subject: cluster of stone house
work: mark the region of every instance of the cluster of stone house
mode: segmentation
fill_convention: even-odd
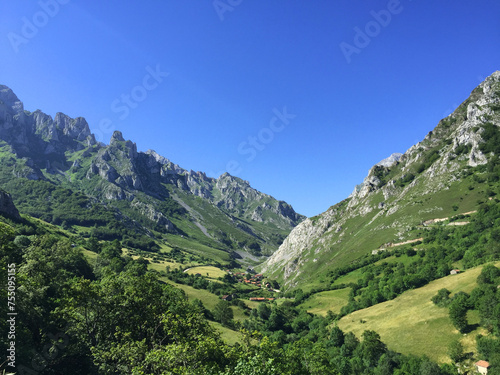
[[[273,286],[269,283],[263,283],[263,274],[259,274],[251,275],[250,278],[247,278],[248,273],[242,272],[237,272],[233,274],[238,281],[239,282],[255,286],[261,288],[266,288],[270,290],[270,291],[274,291],[271,289],[269,289]]]

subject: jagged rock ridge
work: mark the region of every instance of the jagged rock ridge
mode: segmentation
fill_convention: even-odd
[[[49,182],[80,191],[107,204],[111,202],[125,216],[138,214],[146,220],[160,226],[167,233],[185,236],[200,236],[211,240],[210,245],[230,251],[242,249],[264,254],[272,253],[291,229],[305,217],[296,213],[290,205],[252,188],[249,183],[226,173],[217,178],[207,177],[205,173],[186,170],[152,150],[140,152],[134,142],[125,139],[120,131],[114,131],[108,146],[96,141],[85,119],[81,117],[75,119],[58,112],[54,119],[41,111],[30,112],[25,110],[23,104],[9,87],[1,85],[0,90],[0,145],[6,156],[15,154],[16,162],[8,171],[13,178]],[[146,227],[146,232],[152,235]]]

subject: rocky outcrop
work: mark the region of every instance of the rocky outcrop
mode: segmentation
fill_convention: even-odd
[[[1,190],[0,191],[0,214],[17,220],[21,219],[19,212],[15,206],[12,200],[12,197],[7,193]]]
[[[187,171],[183,169],[176,164],[172,162],[168,159],[160,155],[154,150],[147,150],[144,154],[149,156],[147,163],[151,173],[157,173],[161,171],[162,175],[175,174],[182,174]]]
[[[403,154],[399,153],[393,153],[387,158],[383,160],[376,164],[376,166],[381,166],[389,168],[395,165],[401,158]]]
[[[164,216],[164,214],[156,210],[151,204],[147,204],[135,199],[132,201],[131,206],[138,210],[141,214],[145,216],[150,220],[154,222],[159,225],[164,226],[167,231],[171,233],[176,233],[176,230],[174,224]]]

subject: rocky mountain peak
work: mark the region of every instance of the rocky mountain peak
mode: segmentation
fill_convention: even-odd
[[[4,85],[0,85],[0,101],[4,103],[7,106],[11,108],[14,113],[16,113],[24,111],[24,107],[23,104],[12,90],[8,87]]]
[[[489,95],[493,92],[498,91],[498,87],[494,87],[500,80],[500,70],[493,72],[490,76],[489,76],[479,85],[483,90],[484,94]]]
[[[136,143],[126,139],[120,131],[114,132],[108,145],[97,143],[86,120],[82,117],[72,118],[63,113],[57,113],[54,118],[39,110],[34,112],[22,111],[22,104],[14,93],[5,86],[0,86],[0,139],[8,144],[18,162],[9,169],[13,177],[49,181],[55,184],[62,183],[91,196],[96,202],[109,206],[119,205],[120,215],[128,220],[138,220],[134,225],[152,236],[151,227],[160,232],[179,233],[208,241],[219,250],[221,246],[229,250],[241,247],[264,254],[271,254],[284,237],[303,217],[295,212],[291,206],[252,188],[248,182],[225,173],[217,179],[208,176],[203,172],[184,169],[152,150],[138,153]],[[257,222],[266,223],[265,227],[253,225]]]
[[[114,148],[119,148],[121,149],[120,145],[124,143],[124,149],[121,151],[126,151],[128,155],[126,156],[130,159],[135,159],[137,156],[137,145],[133,142],[129,140],[125,140],[121,131],[114,131],[114,132],[110,140],[110,143],[109,147],[113,149]]]
[[[155,162],[160,164],[162,166],[162,173],[175,173],[179,174],[186,173],[186,171],[178,165],[174,163],[168,159],[158,154],[156,151],[149,149],[144,154],[150,156],[150,167],[157,168],[154,165]]]
[[[89,126],[86,120],[82,117],[78,117],[74,119],[60,112],[55,115],[54,123],[57,128],[62,130],[63,134],[69,137],[78,141],[83,141],[87,139],[91,134]]]
[[[110,145],[116,142],[125,142],[125,140],[121,131],[114,131],[112,136],[110,140]]]
[[[367,176],[361,184],[355,186],[353,191],[350,196],[351,197],[359,196],[363,197],[367,195],[371,191],[375,188],[379,186],[381,182],[379,178],[373,174],[378,167],[390,168],[397,164],[401,159],[403,155],[402,153],[392,153],[389,157],[384,159],[378,163],[373,166],[369,171]]]

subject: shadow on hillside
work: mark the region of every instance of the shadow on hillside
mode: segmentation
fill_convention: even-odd
[[[480,324],[478,323],[474,324],[470,324],[466,327],[462,333],[467,334],[468,334],[474,331],[480,327]]]

